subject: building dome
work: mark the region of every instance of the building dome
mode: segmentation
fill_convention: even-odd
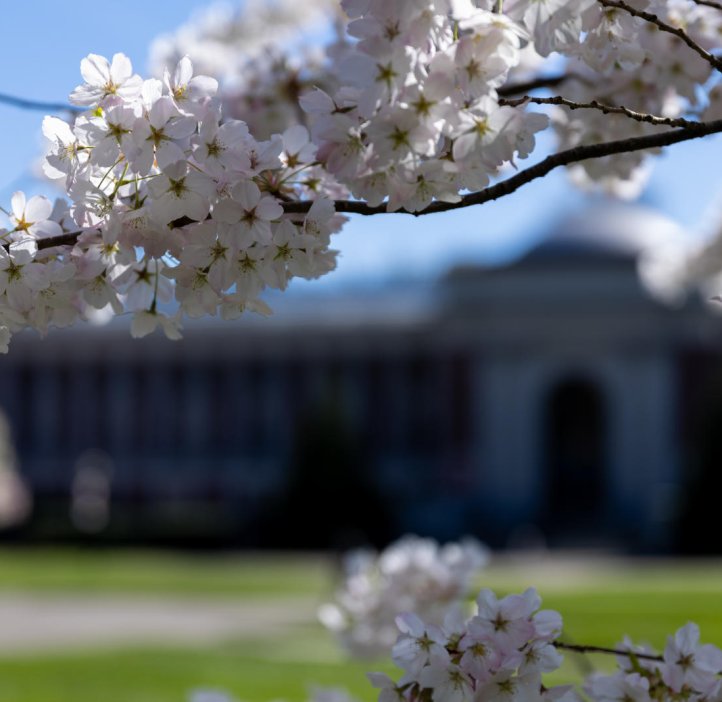
[[[524,256],[524,260],[547,260],[551,258],[613,258],[634,259],[642,252],[650,248],[684,236],[685,232],[676,222],[650,207],[616,201],[607,200],[593,204],[574,213],[553,225],[545,236]]]

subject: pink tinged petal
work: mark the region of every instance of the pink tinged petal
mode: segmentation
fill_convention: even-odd
[[[167,141],[163,141],[157,149],[156,156],[159,168],[164,170],[170,165],[185,159],[185,155],[180,147],[175,143]]]
[[[714,645],[708,644],[699,647],[695,655],[695,662],[699,668],[707,672],[714,673],[718,673],[722,671],[722,651]]]
[[[39,222],[47,219],[50,215],[52,211],[52,204],[45,196],[33,196],[27,203],[25,209],[25,219],[29,222]]]
[[[187,163],[183,162],[179,162],[170,165],[164,169],[164,174],[166,174],[168,178],[175,180],[179,180],[187,173],[188,169]],[[151,181],[151,183],[155,181]]]
[[[203,121],[200,127],[199,133],[197,141],[200,143],[212,143],[216,135],[220,130],[217,120],[214,116],[214,119]],[[232,123],[225,123],[221,129],[226,126]]]
[[[344,11],[348,16],[350,18],[356,18],[366,14],[369,10],[370,0],[342,0],[341,5]]]
[[[22,311],[26,311],[33,307],[33,294],[30,288],[22,284],[15,283],[8,286],[6,292],[10,306],[16,310]]]
[[[148,120],[153,127],[157,130],[163,128],[171,117],[178,114],[178,111],[170,98],[165,96],[157,100],[150,109],[148,116]]]
[[[23,282],[32,290],[36,291],[48,288],[50,284],[44,264],[31,263],[24,266],[22,270],[22,274]]]
[[[231,196],[235,201],[239,202],[246,211],[251,211],[258,203],[261,198],[261,194],[259,188],[251,181],[243,181],[234,186],[231,192]]]
[[[196,268],[204,268],[209,266],[212,260],[212,255],[208,247],[198,246],[187,246],[182,252],[180,258],[181,263]]]
[[[137,338],[141,338],[153,332],[158,325],[159,321],[157,314],[146,311],[141,311],[134,314],[131,324],[130,332],[132,337]]]
[[[685,652],[693,652],[699,641],[700,634],[699,627],[694,623],[690,622],[676,632],[675,637],[675,642],[680,649]]]
[[[193,76],[193,68],[192,63],[189,57],[185,54],[179,61],[175,69],[173,79],[173,84],[175,87],[179,87],[187,85]]]
[[[189,189],[196,193],[202,195],[209,200],[217,195],[215,183],[207,176],[197,171],[193,170],[188,175],[186,179],[186,183]]]
[[[44,135],[48,140],[65,144],[74,143],[76,139],[70,127],[65,121],[55,117],[47,116],[43,119],[42,126],[42,130]]]
[[[311,206],[308,213],[307,218],[322,222],[329,220],[335,213],[335,209],[333,201],[324,197],[322,197],[315,200]]]
[[[274,244],[281,246],[288,243],[298,235],[298,231],[295,225],[287,219],[283,219],[275,228],[275,232],[273,238]]]
[[[2,326],[0,329],[0,353],[6,354],[9,350],[9,343],[11,339],[12,335],[8,327]]]
[[[108,83],[111,77],[111,71],[109,62],[105,57],[90,53],[87,57],[81,60],[80,71],[83,78],[88,84],[98,87],[102,87]]]
[[[136,75],[131,77],[124,82],[121,87],[118,88],[117,95],[124,100],[131,100],[137,98],[140,94],[142,89],[143,81],[141,77]]]
[[[267,196],[263,196],[255,208],[256,217],[267,221],[278,219],[282,216],[284,211],[282,206],[273,197]]]
[[[188,117],[177,117],[179,118],[172,119],[166,126],[164,131],[167,136],[173,139],[186,139],[195,133],[197,123],[195,119]]]
[[[15,262],[21,265],[32,260],[38,249],[37,242],[33,239],[29,237],[26,237],[10,244],[10,254]]]
[[[190,98],[196,100],[203,97],[213,97],[218,91],[218,81],[212,77],[199,75],[191,79],[188,86],[188,93]]]
[[[401,633],[410,635],[416,637],[420,636],[424,633],[425,627],[423,621],[416,615],[412,613],[404,613],[397,616],[395,620],[397,626]]]
[[[271,228],[268,222],[263,220],[256,220],[253,225],[252,229],[254,240],[265,245],[270,244],[272,240],[272,235]]]
[[[374,688],[381,688],[396,687],[395,681],[386,674],[379,672],[367,672],[366,676]]]
[[[562,630],[562,618],[559,612],[552,610],[543,610],[535,614],[533,620],[534,626],[539,637],[546,638],[558,635]]]
[[[68,169],[64,161],[51,154],[50,153],[42,163],[43,172],[49,179],[57,179],[66,177],[68,174]]]
[[[249,136],[249,131],[245,122],[238,120],[233,120],[223,124],[217,130],[218,135],[221,137],[223,143],[229,146],[234,146]]]
[[[228,199],[224,199],[214,205],[212,217],[217,221],[229,224],[237,224],[244,212],[243,208],[237,203]]]
[[[254,234],[253,228],[249,227],[245,222],[242,222],[231,230],[231,235],[233,236],[232,245],[239,250],[251,247],[256,241]]]
[[[210,205],[207,199],[194,192],[188,192],[185,196],[183,206],[184,212],[187,216],[196,221],[203,221],[207,216],[210,209]]]
[[[299,102],[304,112],[322,114],[332,113],[336,108],[335,104],[330,96],[322,90],[315,89],[300,96]]]
[[[162,97],[163,85],[161,81],[157,79],[148,79],[143,82],[141,90],[141,95],[144,105],[151,106]]]
[[[530,612],[528,602],[524,596],[514,594],[504,597],[499,604],[502,611],[506,618],[513,619],[517,619],[530,616]]]
[[[153,178],[148,181],[148,188],[154,200],[162,197],[164,193],[168,191],[169,185],[168,179],[164,176]]]
[[[19,220],[24,218],[26,199],[25,195],[23,191],[15,191],[11,197],[11,208],[14,217]]]
[[[63,233],[62,227],[58,223],[51,220],[43,220],[35,224],[30,228],[32,233],[34,236],[53,237],[62,235]]]
[[[176,320],[161,316],[160,319],[160,323],[165,336],[170,340],[178,340],[182,339],[182,335],[180,331],[180,322]]]
[[[468,133],[462,135],[455,140],[453,146],[453,156],[455,161],[460,161],[466,159],[471,154],[472,154],[477,144],[478,139],[475,133]]]
[[[302,125],[296,125],[287,129],[283,134],[284,149],[291,154],[297,154],[309,141],[309,137],[308,130]]]
[[[477,597],[476,602],[478,607],[479,617],[491,619],[495,617],[498,609],[498,604],[496,596],[494,592],[488,589],[482,589]]]
[[[149,122],[144,118],[138,118],[135,122],[133,127],[132,134],[133,139],[138,146],[142,147],[150,139],[152,134]]]
[[[110,67],[110,76],[116,85],[120,85],[130,78],[132,74],[132,64],[129,58],[124,53],[116,53],[113,57],[111,66]]]
[[[90,106],[95,104],[102,98],[103,94],[102,89],[90,87],[86,85],[80,85],[73,90],[69,96],[69,101],[73,104],[81,106]]]
[[[177,219],[185,214],[184,205],[180,199],[169,193],[167,193],[153,202],[151,206],[151,212],[153,217],[159,222],[165,225],[174,220]]]
[[[251,170],[251,164],[249,156],[245,153],[235,151],[227,150],[221,154],[219,160],[225,167],[242,174],[249,174]]]
[[[125,154],[134,171],[143,177],[148,174],[152,168],[154,159],[153,149],[151,144],[145,144],[141,146],[137,146],[133,149],[126,149]]]

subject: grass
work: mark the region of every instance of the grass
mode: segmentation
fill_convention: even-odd
[[[46,592],[139,595],[169,595],[209,597],[262,597],[290,595],[317,595],[328,590],[332,570],[328,559],[310,555],[288,554],[282,556],[271,554],[189,554],[172,552],[123,550],[113,551],[78,549],[0,549],[0,591]]]
[[[128,647],[118,650],[73,651],[0,658],[0,702],[183,702],[189,689],[203,685],[225,688],[246,702],[302,701],[311,685],[343,685],[365,702],[376,699],[363,673],[379,665],[352,663],[344,659],[325,632],[311,623],[289,628],[283,636],[209,646]],[[587,568],[571,562],[550,570],[542,566],[503,563],[485,572],[482,583],[502,592],[516,591],[536,582],[545,606],[562,611],[568,640],[599,645],[613,645],[625,633],[661,648],[667,634],[691,619],[702,625],[703,640],[722,645],[722,564],[714,562],[592,562]],[[184,556],[150,553],[34,552],[0,552],[0,590],[84,592],[192,595],[202,597],[282,598],[298,595],[321,596],[331,590],[331,566],[321,558],[278,557]],[[568,656],[565,668],[553,683],[580,677],[579,662]],[[609,665],[609,658],[593,659],[594,664]]]

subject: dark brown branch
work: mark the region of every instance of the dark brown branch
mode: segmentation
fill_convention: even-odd
[[[595,144],[578,146],[552,155],[507,179],[478,192],[467,194],[457,203],[433,202],[425,209],[415,213],[399,210],[399,212],[417,216],[448,211],[485,203],[510,194],[532,181],[545,176],[556,168],[594,158],[600,158],[616,154],[633,152],[655,148],[659,148],[722,132],[722,120],[708,122],[692,123],[687,127],[680,129],[668,130],[654,134]],[[369,215],[381,214],[387,212],[385,204],[373,207],[363,202],[347,201],[336,201],[336,212]],[[284,210],[288,213],[305,213],[310,207],[312,202],[295,202],[284,204]]]
[[[600,4],[606,7],[621,9],[633,16],[638,17],[656,26],[661,30],[676,36],[680,39],[690,48],[717,70],[722,72],[722,60],[721,60],[706,50],[689,36],[683,29],[676,27],[667,23],[662,20],[655,14],[636,9],[622,0],[599,0]]]
[[[693,0],[696,4],[709,7],[722,11],[722,4],[715,2],[712,0]]]
[[[540,77],[516,84],[506,84],[497,89],[497,94],[502,97],[506,97],[523,94],[539,89],[557,87],[566,81],[577,77],[569,74],[561,74],[556,76]]]
[[[463,196],[459,202],[451,203],[436,201],[417,213],[401,209],[399,213],[417,216],[444,212],[486,203],[510,194],[532,181],[545,176],[557,168],[590,159],[663,147],[722,132],[722,120],[707,122],[690,122],[686,127],[648,135],[589,145],[580,145],[552,155],[507,179],[480,191]],[[371,206],[361,201],[336,200],[334,204],[336,212],[364,215],[368,216],[387,213],[386,205]],[[43,249],[75,243],[82,232],[73,232],[38,240],[38,249]],[[288,214],[305,214],[311,208],[313,201],[295,201],[283,203],[284,211]],[[172,228],[194,223],[184,217],[172,222]]]
[[[0,93],[0,103],[23,109],[50,112],[57,112],[61,111],[72,112],[80,112],[82,109],[66,103],[47,102],[31,100]]]
[[[588,103],[580,103],[559,96],[547,97],[536,97],[525,95],[515,99],[500,99],[498,104],[514,107],[529,103],[544,105],[555,105],[567,107],[572,110],[583,109],[592,109],[600,111],[605,114],[620,114],[639,122],[643,122],[661,126],[682,127],[699,124],[682,118],[669,118],[656,116],[631,110],[623,106],[613,106],[600,103],[595,100]]]
[[[661,662],[663,661],[663,656],[656,654],[641,653],[634,651],[624,650],[605,647],[586,645],[567,644],[559,642],[552,642],[556,648],[584,654],[589,653],[599,653],[630,657],[635,657],[639,659],[650,660]]]

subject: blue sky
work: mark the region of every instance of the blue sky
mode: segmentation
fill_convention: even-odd
[[[584,206],[585,200],[569,183],[561,170],[496,203],[453,213],[415,219],[401,215],[352,219],[337,238],[336,245],[342,253],[338,270],[328,278],[328,283],[437,275],[457,261],[498,261],[518,255],[566,213]],[[2,8],[5,28],[0,46],[0,92],[40,100],[63,101],[79,81],[79,59],[91,52],[109,56],[120,50],[130,56],[138,73],[145,74],[149,45],[156,35],[170,31],[188,19],[191,13],[207,4],[198,0],[175,0],[171,3],[128,0],[122,3],[99,3],[95,0],[74,0],[68,4],[51,0],[34,0],[22,3],[8,3]],[[722,200],[722,138],[717,137],[672,147],[659,159],[645,199],[689,229],[692,235],[699,230],[714,202]],[[6,206],[14,189],[37,190],[42,187],[32,177],[32,165],[40,153],[42,113],[24,111],[0,105],[0,204]]]

